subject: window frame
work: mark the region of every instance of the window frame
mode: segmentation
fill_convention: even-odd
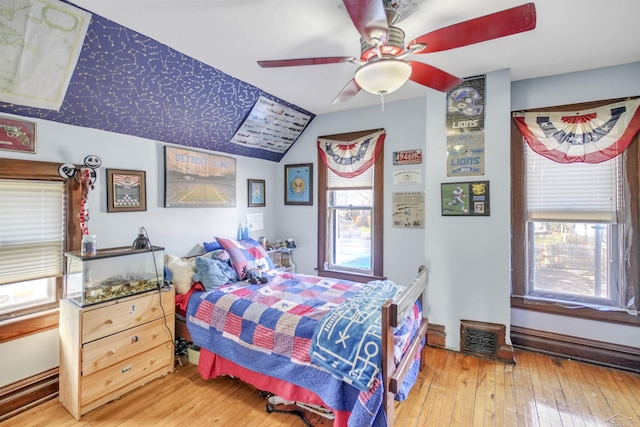
[[[527,247],[526,183],[525,179],[526,163],[524,152],[524,138],[512,119],[511,121],[511,195],[512,231],[511,236],[512,274],[511,307],[520,309],[544,312],[554,314],[622,324],[640,325],[640,316],[635,316],[623,311],[602,311],[578,306],[570,308],[571,303],[566,302],[567,307],[561,306],[553,302],[537,301],[525,301],[526,289]],[[636,297],[636,310],[639,304],[638,299],[640,292],[639,249],[640,241],[640,204],[638,193],[640,186],[640,177],[638,173],[638,163],[640,162],[639,137],[637,133],[633,141],[627,149],[627,173],[630,178],[629,182],[631,197],[630,203],[631,225],[634,230],[630,256],[631,264],[627,277],[627,286],[633,287]],[[544,111],[575,111],[597,107],[620,101],[625,99],[609,100],[526,110],[527,112]]]
[[[330,243],[335,241],[336,226],[335,221],[336,221],[340,211],[346,210],[369,211],[373,222],[375,220],[373,212],[374,210],[373,206],[351,205],[341,205],[329,203],[326,209],[328,219],[324,224],[329,224],[331,219],[333,219],[334,228],[330,234],[332,236],[326,240]],[[368,272],[363,272],[362,269],[350,268],[343,266],[337,266],[334,262],[334,264],[329,263],[329,270],[361,275],[367,275]],[[334,253],[328,259],[335,259],[336,254]],[[326,232],[330,232],[328,228]],[[329,247],[328,243],[325,247]],[[326,251],[324,255],[327,255]],[[327,260],[326,256],[324,260]],[[371,191],[373,191],[372,187]],[[333,247],[334,251],[335,247]]]
[[[34,161],[16,159],[0,158],[0,178],[5,179],[37,180],[52,181],[65,181],[64,195],[65,199],[65,234],[63,251],[79,250],[82,236],[79,217],[81,200],[81,185],[76,179],[65,179],[60,176],[58,163]],[[0,343],[54,328],[58,326],[58,314],[59,300],[62,296],[63,284],[63,277],[57,277],[56,282],[57,302],[25,310],[16,311],[0,319]]]
[[[383,225],[384,219],[383,214],[384,192],[384,150],[382,150],[374,163],[374,178],[372,219],[373,225],[372,230],[372,275],[360,274],[343,270],[325,269],[324,264],[327,259],[327,235],[328,229],[327,224],[329,208],[327,194],[327,167],[324,163],[319,153],[317,159],[318,181],[318,245],[317,274],[322,277],[330,277],[343,280],[350,280],[360,282],[386,279],[383,275]],[[370,134],[376,130],[362,131],[326,136],[322,137],[338,141],[350,141]]]

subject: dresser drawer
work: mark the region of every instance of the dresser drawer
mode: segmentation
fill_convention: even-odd
[[[80,386],[82,391],[81,402],[81,406],[86,406],[103,397],[109,395],[111,400],[115,391],[122,388],[139,379],[149,375],[156,371],[162,370],[166,373],[171,372],[174,342],[166,342],[146,352],[142,353],[87,376],[81,377],[81,382]]]
[[[93,341],[83,345],[82,352],[82,375],[86,376],[109,366],[120,362],[137,354],[148,350],[165,342],[172,342],[174,335],[174,325],[173,317],[167,319],[166,326],[164,317],[150,322],[98,340]]]
[[[174,292],[151,292],[141,296],[131,297],[120,300],[91,309],[83,309],[81,322],[82,326],[81,337],[81,343],[87,343],[162,317],[166,314],[173,314],[175,307]],[[162,308],[159,302],[162,298]]]

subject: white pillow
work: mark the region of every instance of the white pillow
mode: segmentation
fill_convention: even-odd
[[[189,291],[193,282],[192,277],[195,272],[195,259],[185,259],[169,254],[165,254],[165,266],[172,272],[172,281],[175,287],[176,293],[183,294]]]

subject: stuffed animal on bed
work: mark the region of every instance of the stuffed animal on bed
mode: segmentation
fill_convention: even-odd
[[[263,284],[267,283],[268,279],[267,275],[257,268],[250,268],[247,272],[245,267],[246,275],[246,281],[252,284],[256,284],[259,282]]]

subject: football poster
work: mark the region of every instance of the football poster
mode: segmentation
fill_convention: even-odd
[[[490,216],[490,210],[489,187],[489,181],[471,181],[469,182],[441,183],[442,216]]]
[[[485,170],[484,159],[484,132],[479,131],[473,132],[464,132],[447,135],[447,176],[452,177],[461,176],[484,175]]]
[[[479,131],[484,129],[485,84],[485,75],[478,76],[467,78],[458,86],[447,93],[446,134],[469,131]]]

